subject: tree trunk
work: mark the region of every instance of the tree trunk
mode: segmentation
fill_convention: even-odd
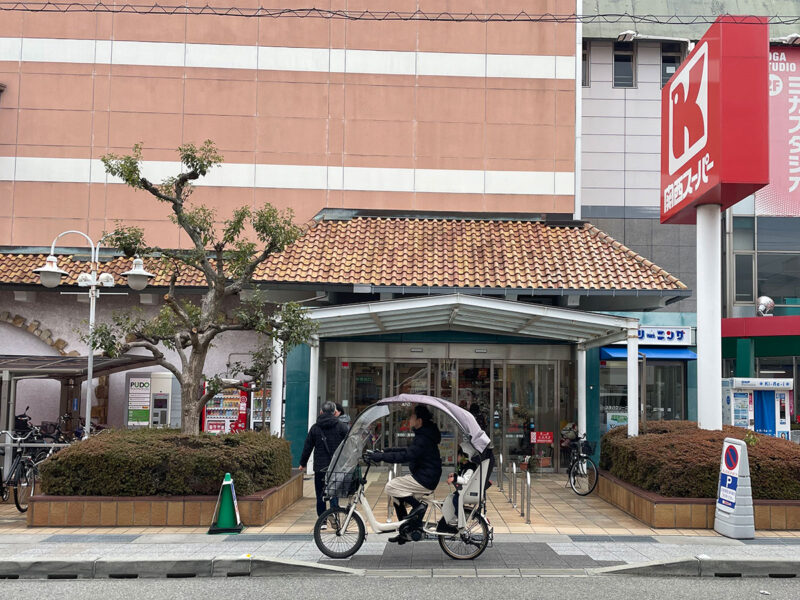
[[[203,385],[204,378],[203,373],[207,349],[194,349],[182,372],[183,381],[181,387],[181,394],[182,412],[181,427],[182,433],[196,435],[200,433],[200,418],[204,403],[202,399],[204,394]]]

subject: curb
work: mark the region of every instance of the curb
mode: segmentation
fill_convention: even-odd
[[[142,559],[114,559],[90,558],[83,560],[38,560],[24,561],[0,560],[0,580],[7,579],[118,579],[163,578],[232,577],[320,576],[364,575],[364,570],[286,559],[232,556],[221,556],[210,559],[166,559],[162,560]]]
[[[800,577],[800,560],[743,559],[729,558],[713,559],[703,555],[690,558],[669,561],[640,563],[593,569],[586,570],[593,575],[616,575],[696,577],[718,577],[722,578],[753,577],[784,578],[795,578]]]

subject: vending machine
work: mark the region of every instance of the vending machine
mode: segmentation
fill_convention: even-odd
[[[793,400],[793,379],[743,378],[729,378],[722,380],[722,412],[723,424],[747,428],[755,432],[791,440],[790,427]]]
[[[268,431],[270,427],[271,415],[271,385],[268,381],[265,389],[261,389],[253,391],[251,396],[250,425],[251,430],[259,431],[263,429]]]
[[[207,433],[231,433],[246,430],[247,423],[248,391],[230,388],[222,391],[209,400],[203,410],[202,419],[203,431]]]

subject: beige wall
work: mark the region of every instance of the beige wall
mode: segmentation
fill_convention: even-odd
[[[145,227],[153,243],[175,247],[185,242],[167,221],[165,207],[118,184],[105,184],[86,165],[108,152],[126,153],[135,142],[143,141],[145,161],[174,161],[178,144],[215,139],[227,162],[249,173],[260,165],[298,166],[277,183],[258,175],[226,176],[224,185],[197,188],[194,199],[217,206],[222,216],[238,205],[267,202],[292,207],[303,222],[325,207],[505,212],[573,213],[574,195],[566,182],[574,169],[575,79],[531,74],[528,58],[574,57],[575,33],[572,24],[498,23],[351,22],[317,19],[247,19],[234,17],[3,13],[0,27],[0,58],[12,56],[14,40],[22,38],[20,60],[0,60],[0,82],[8,87],[0,98],[0,245],[47,245],[60,230],[77,227],[97,236],[117,219]],[[225,53],[209,50],[208,44],[239,45],[247,57],[261,49],[339,49],[380,51],[353,56],[331,53],[331,63],[343,58],[356,72],[320,71],[306,64],[297,70],[260,68],[214,68],[208,65]],[[477,12],[574,12],[574,2],[491,1],[488,11],[486,2],[425,2],[424,10],[473,10]],[[153,45],[145,45],[144,65],[115,64],[123,41],[172,43],[153,59]],[[201,66],[153,66],[177,44],[188,44],[186,52],[205,51]],[[111,59],[85,60],[85,49],[66,52],[58,40],[100,40],[94,47],[97,57],[110,50]],[[356,3],[349,1],[346,8],[416,10],[419,2]],[[487,64],[485,76],[458,76],[462,65]],[[412,65],[415,72],[386,72],[394,60]],[[322,180],[304,184],[309,168],[325,174]],[[547,179],[557,172],[564,175],[554,187]],[[60,159],[81,159],[73,165]]]

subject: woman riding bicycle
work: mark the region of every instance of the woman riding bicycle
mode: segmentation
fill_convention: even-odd
[[[442,465],[438,445],[441,440],[441,434],[433,419],[432,413],[425,405],[419,404],[414,407],[409,419],[409,425],[414,432],[414,439],[408,447],[391,449],[369,453],[369,460],[375,462],[408,463],[410,474],[394,478],[387,483],[383,491],[392,499],[398,520],[402,521],[408,517],[419,517],[420,523],[427,507],[419,498],[433,492],[438,484],[442,473]],[[388,539],[401,545],[409,540],[401,533]],[[413,507],[410,513],[406,512],[405,503]]]

